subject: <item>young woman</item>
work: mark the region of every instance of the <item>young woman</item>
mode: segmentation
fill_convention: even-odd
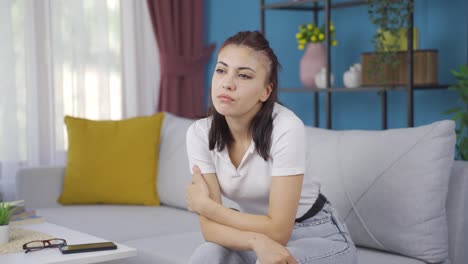
[[[258,260],[261,264],[278,263],[356,263],[356,251],[346,228],[334,209],[319,192],[320,184],[310,175],[305,175],[305,142],[304,125],[295,114],[277,102],[278,71],[279,61],[267,41],[260,32],[240,32],[225,41],[218,53],[216,68],[212,78],[212,112],[209,117],[196,121],[187,131],[187,143],[188,155],[193,175],[192,184],[187,187],[187,205],[190,210],[199,214],[201,229],[206,242],[197,248],[189,261],[194,264],[217,263],[254,263]],[[238,204],[240,211],[222,206],[221,193]]]

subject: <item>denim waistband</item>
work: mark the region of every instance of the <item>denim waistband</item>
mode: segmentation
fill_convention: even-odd
[[[321,211],[327,201],[326,197],[321,193],[320,192],[316,200],[310,209],[301,217],[296,219],[295,222],[297,223],[301,223],[301,222],[314,216],[319,212]]]

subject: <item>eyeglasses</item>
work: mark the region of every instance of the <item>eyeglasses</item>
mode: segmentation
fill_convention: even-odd
[[[25,253],[36,251],[47,248],[58,248],[67,245],[66,240],[58,238],[52,238],[54,239],[42,240],[37,240],[26,243],[22,246],[25,251]]]

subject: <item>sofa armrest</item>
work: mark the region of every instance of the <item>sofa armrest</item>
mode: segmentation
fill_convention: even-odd
[[[447,213],[449,237],[449,255],[453,264],[464,264],[468,258],[467,248],[468,248],[468,161],[455,161],[452,169],[447,200]]]
[[[16,187],[17,195],[19,199],[25,200],[25,205],[28,210],[42,208],[59,207],[57,200],[61,193],[63,182],[63,178],[65,174],[65,167],[39,167],[35,168],[27,168],[19,170],[16,176]]]

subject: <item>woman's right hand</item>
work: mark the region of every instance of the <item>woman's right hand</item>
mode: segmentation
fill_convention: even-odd
[[[258,234],[252,242],[253,249],[256,253],[258,260],[261,264],[297,264],[297,262],[288,250],[287,248],[273,240],[267,236],[262,234]]]

